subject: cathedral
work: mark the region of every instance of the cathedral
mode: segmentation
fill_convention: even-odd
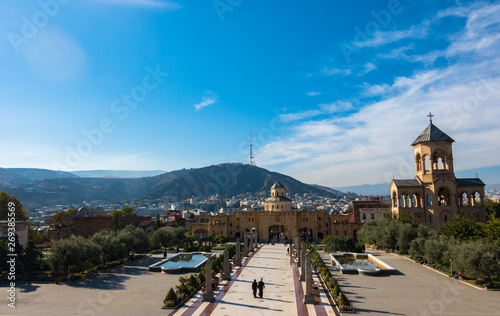
[[[414,147],[415,169],[416,175],[414,179],[393,179],[390,185],[392,204],[392,213],[396,215],[403,212],[410,213],[418,221],[436,229],[445,226],[447,222],[459,214],[466,214],[476,222],[483,222],[487,221],[484,201],[484,190],[485,184],[478,178],[456,178],[454,172],[452,144],[455,141],[432,123],[432,114],[430,114],[430,123],[424,131],[410,144]]]
[[[311,211],[292,209],[292,200],[286,196],[285,187],[278,179],[271,188],[271,196],[265,199],[264,211],[248,210],[239,210],[229,215],[225,214],[209,215],[209,223],[196,223],[191,225],[189,229],[197,239],[201,237],[213,235],[222,235],[226,236],[230,239],[243,238],[244,234],[252,231],[256,231],[261,242],[268,240],[283,240],[287,238],[292,238],[295,232],[303,236],[319,242],[325,237],[331,235],[341,238],[355,236],[362,223],[349,223],[350,214],[329,214],[322,211]]]

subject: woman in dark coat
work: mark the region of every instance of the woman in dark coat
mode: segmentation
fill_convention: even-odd
[[[256,280],[255,278],[253,283],[252,284],[253,295],[255,299],[256,297],[256,296],[258,285]]]

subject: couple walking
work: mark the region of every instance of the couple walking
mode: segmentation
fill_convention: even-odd
[[[265,287],[263,280],[263,278],[257,283],[256,279],[254,279],[254,281],[252,285],[252,287],[254,298],[256,298],[257,290],[258,288],[259,292],[259,297],[262,298],[263,296],[263,290]]]

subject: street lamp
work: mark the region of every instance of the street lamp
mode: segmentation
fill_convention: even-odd
[[[452,259],[450,257],[450,274],[453,275],[452,263]]]

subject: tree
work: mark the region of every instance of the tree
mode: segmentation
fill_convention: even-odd
[[[116,233],[112,232],[102,232],[94,234],[91,238],[91,241],[97,244],[101,247],[102,251],[101,256],[103,266],[108,262],[121,259],[127,255],[125,246],[119,239]]]
[[[500,218],[500,201],[498,201],[496,202],[491,199],[487,198],[485,202],[486,210],[488,214],[488,215],[493,216],[496,218]]]
[[[133,216],[137,216],[137,214],[132,206],[121,206],[123,207],[119,210],[114,209],[111,213],[110,216],[128,217]]]
[[[118,238],[125,246],[127,253],[145,253],[149,251],[150,247],[149,239],[147,233],[143,230],[141,228],[135,227],[132,225],[128,225],[123,229],[118,232]]]
[[[52,245],[51,253],[48,257],[48,260],[51,267],[52,271],[55,276],[61,276],[66,273],[68,266],[72,267],[72,272],[81,272],[90,266],[99,264],[102,249],[95,243],[80,236],[71,236],[70,238],[57,241]]]
[[[79,215],[78,210],[74,208],[59,212],[54,215],[48,220],[47,225],[52,228],[57,227],[72,227],[73,225],[74,219],[78,217]]]
[[[446,226],[441,228],[440,232],[446,236],[453,237],[461,241],[464,241],[472,239],[476,239],[481,236],[480,229],[481,227],[471,219],[468,215],[464,214],[459,214],[454,218],[448,222]]]
[[[222,235],[218,235],[216,238],[215,236],[214,243],[219,244],[224,244],[228,242],[228,238],[226,236]]]
[[[399,228],[397,240],[397,248],[399,249],[400,253],[408,253],[409,249],[410,249],[411,243],[417,236],[417,231],[414,226],[413,226],[409,223],[402,223]]]
[[[481,229],[480,229],[483,235],[484,239],[492,243],[495,243],[500,246],[500,218],[494,217],[495,216],[490,216],[490,218],[487,223],[478,223]]]
[[[162,247],[169,247],[173,240],[172,235],[169,231],[168,231],[164,229],[158,229],[154,231],[153,231],[150,236],[151,246],[153,249],[158,249]]]
[[[25,221],[29,219],[26,215],[26,212],[21,203],[15,195],[10,195],[4,191],[0,191],[0,220],[8,220],[9,214],[13,207],[14,210],[16,221]]]

